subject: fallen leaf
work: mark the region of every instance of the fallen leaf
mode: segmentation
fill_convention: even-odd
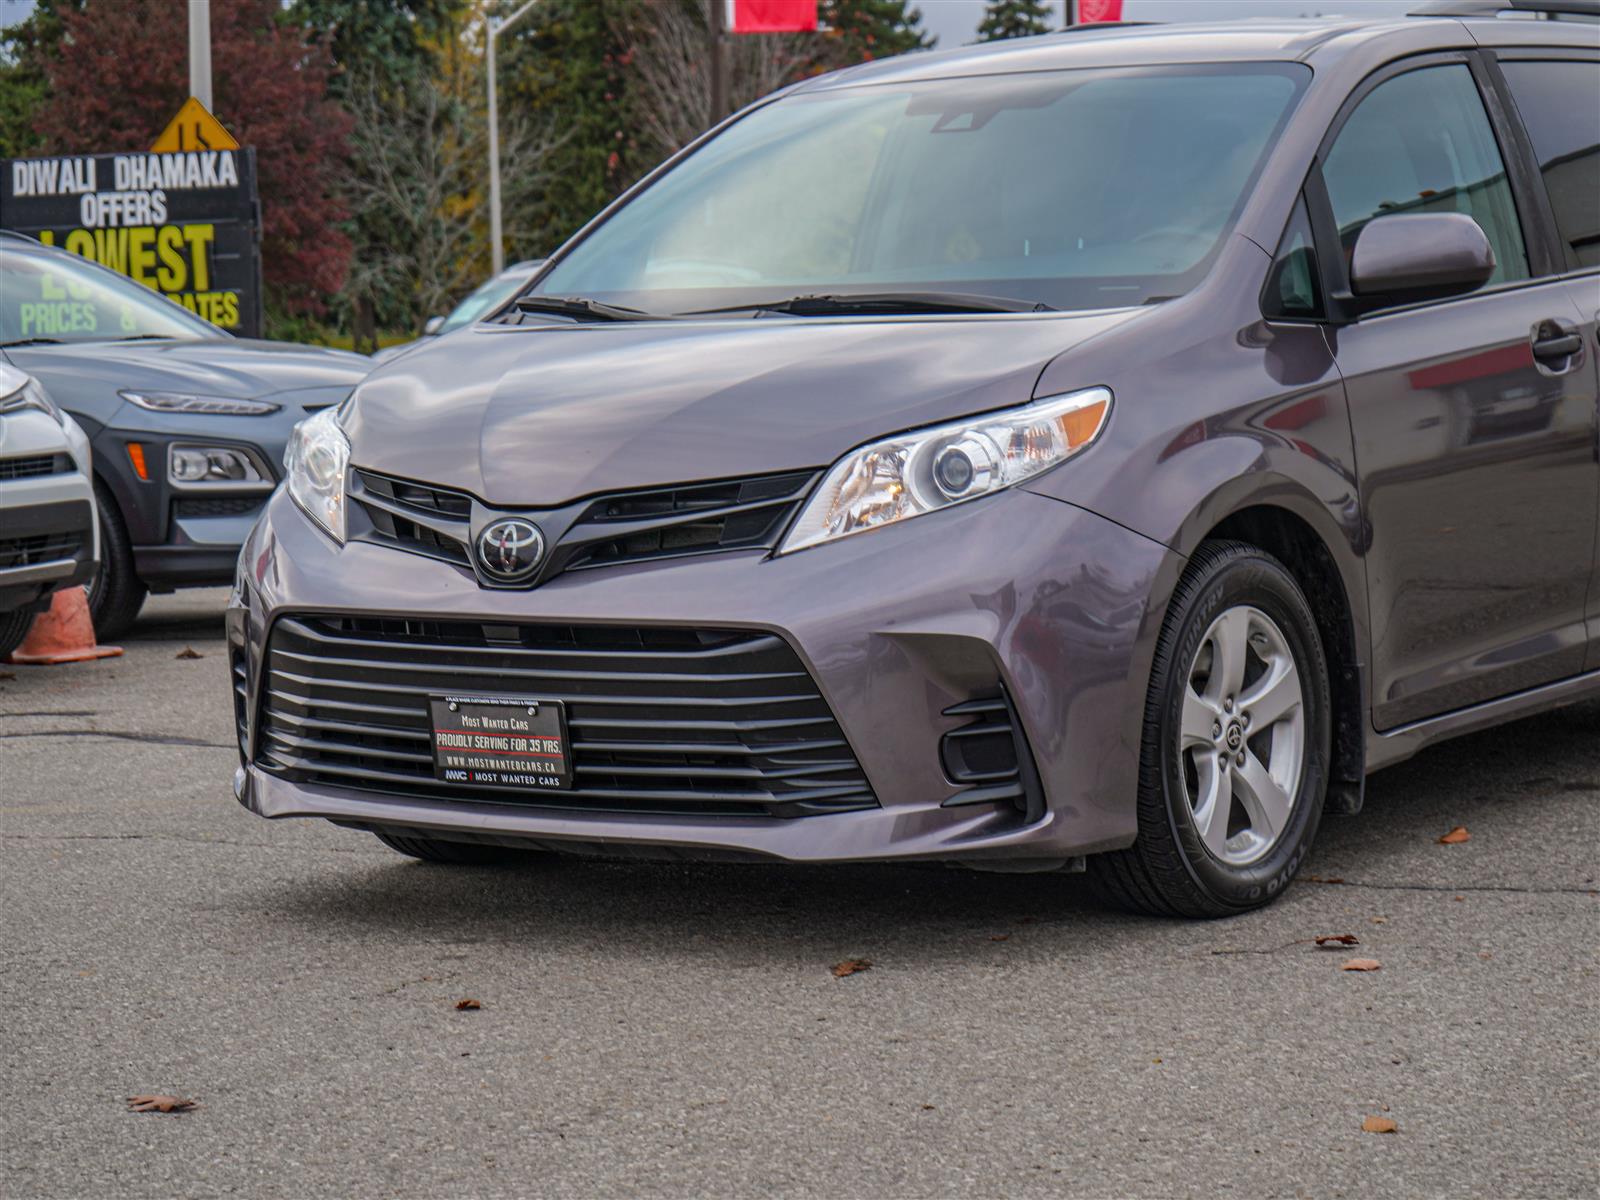
[[[126,1098],[129,1109],[135,1112],[179,1113],[189,1111],[197,1107],[197,1101],[170,1095],[135,1095]]]
[[[1463,826],[1457,826],[1444,835],[1437,839],[1439,844],[1451,845],[1464,843],[1470,840],[1470,832]]]
[[[935,1111],[936,1106],[929,1104],[922,1104],[921,1107],[922,1111]]]
[[[873,966],[870,960],[861,959],[846,959],[832,966],[832,974],[837,978],[843,978],[869,969]]]
[[[1007,934],[991,935],[990,940],[993,942],[1002,942],[1008,940],[1011,936],[1009,933]]]
[[[458,1001],[455,1006],[456,1010],[461,1011],[473,1011],[480,1010],[482,1006],[479,1000],[471,998],[465,998]]]
[[[196,651],[191,647],[186,647],[175,655],[176,660],[196,660],[201,659],[205,656]]]
[[[1392,1134],[1398,1131],[1397,1123],[1393,1119],[1386,1117],[1374,1115],[1366,1117],[1361,1126],[1364,1132],[1383,1134]]]
[[[1330,949],[1335,949],[1341,946],[1351,946],[1359,944],[1359,940],[1354,934],[1343,934],[1339,935],[1327,935],[1316,937],[1315,942],[1318,947]]]
[[[1388,918],[1383,916],[1378,916],[1371,918],[1371,923],[1376,924],[1384,924],[1388,922]]]
[[[1382,966],[1377,960],[1361,958],[1347,960],[1342,965],[1341,969],[1345,971],[1351,971],[1366,972],[1379,970]]]

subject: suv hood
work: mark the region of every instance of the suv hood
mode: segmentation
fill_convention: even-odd
[[[260,340],[219,338],[191,340],[69,343],[13,348],[5,352],[20,368],[38,374],[58,400],[93,389],[139,389],[177,391],[233,398],[263,398],[294,390],[339,388],[347,393],[372,366],[364,356],[336,350]]]
[[[345,420],[355,466],[465,491],[500,507],[553,507],[595,493],[827,466],[855,445],[911,428],[1028,402],[1044,365],[1064,351],[1142,314],[1140,309],[1076,315],[845,319],[811,317],[473,328],[437,339],[374,371]]]

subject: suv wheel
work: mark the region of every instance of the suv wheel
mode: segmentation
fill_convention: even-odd
[[[394,834],[374,830],[375,836],[388,847],[423,862],[460,865],[510,865],[524,862],[540,852],[485,844],[459,842]]]
[[[1152,914],[1217,917],[1241,913],[1270,902],[1284,890],[1306,858],[1319,822],[1326,790],[1331,728],[1329,673],[1314,619],[1298,582],[1275,558],[1249,545],[1219,541],[1201,546],[1177,588],[1159,639],[1146,706],[1141,754],[1137,841],[1130,849],[1094,857],[1088,863],[1103,892],[1119,905]]]
[[[36,615],[32,611],[24,609],[6,613],[0,613],[0,662],[4,662],[22,643]]]
[[[97,637],[107,639],[119,636],[133,624],[147,595],[147,589],[135,574],[131,544],[117,504],[106,486],[96,479],[94,486],[100,529],[101,564],[88,587],[90,614]]]

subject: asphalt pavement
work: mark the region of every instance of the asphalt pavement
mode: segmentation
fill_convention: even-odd
[[[553,859],[517,871],[428,867],[397,856],[370,836],[314,822],[262,822],[231,799],[234,748],[219,591],[154,599],[119,659],[65,668],[0,668],[0,1194],[8,1198],[150,1196],[1086,1196],[1596,1196],[1600,1178],[1600,703],[1584,704],[1439,747],[1372,778],[1362,815],[1328,818],[1302,879],[1269,911],[1213,924],[1138,919],[1098,908],[1077,877],[983,875],[930,867],[667,866]],[[187,1114],[130,1113],[131,1094],[172,1094],[199,1102]],[[1397,1133],[1362,1132],[1369,1115],[1391,1118]],[[850,958],[872,966],[841,979],[830,968]],[[1326,935],[1354,935],[1358,946],[1318,949]],[[1355,956],[1378,960],[1376,972],[1341,970]],[[1436,840],[1457,825],[1471,834],[1457,846]]]

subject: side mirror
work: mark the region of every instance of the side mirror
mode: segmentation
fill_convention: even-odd
[[[435,315],[428,318],[423,327],[423,336],[433,336],[437,334],[443,325],[445,318],[441,315]]]
[[[1495,254],[1484,232],[1472,217],[1459,213],[1439,212],[1389,215],[1373,219],[1360,231],[1353,250],[1350,269],[1351,289],[1364,310],[1449,297],[1470,292],[1486,284],[1496,268]]]

